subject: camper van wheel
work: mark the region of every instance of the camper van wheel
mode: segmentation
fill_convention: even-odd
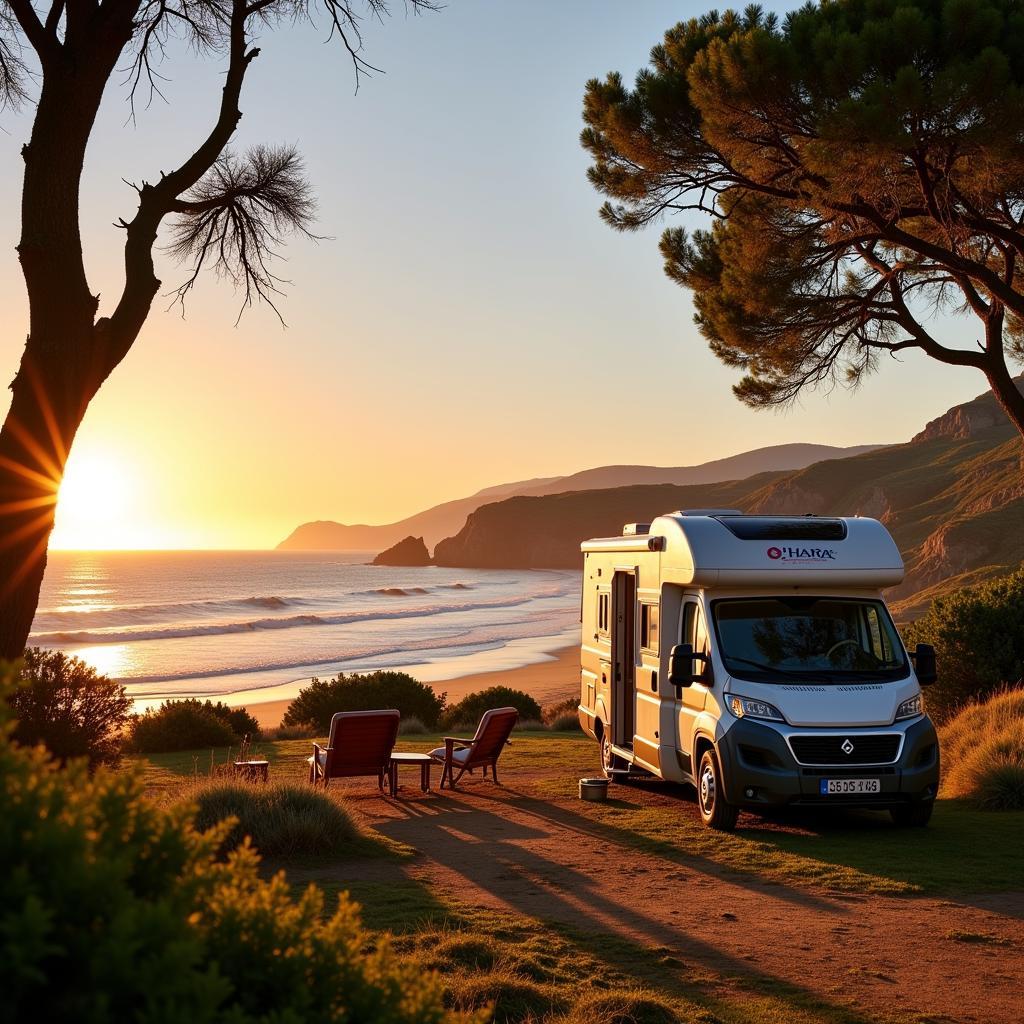
[[[624,777],[621,773],[624,769],[628,769],[628,765],[619,757],[613,753],[611,739],[607,730],[601,737],[601,766],[603,775],[607,778],[620,782]]]
[[[709,747],[704,753],[701,759],[697,783],[697,793],[698,805],[703,823],[707,827],[724,831],[732,831],[736,825],[739,809],[726,801],[720,766],[713,748]]]

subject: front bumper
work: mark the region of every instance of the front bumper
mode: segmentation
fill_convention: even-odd
[[[750,808],[793,806],[890,808],[936,798],[939,781],[939,752],[936,731],[930,719],[925,716],[908,724],[901,723],[889,728],[860,728],[847,730],[854,744],[858,735],[900,731],[904,737],[897,761],[883,765],[806,766],[799,763],[783,735],[770,725],[745,719],[734,722],[718,741],[716,747],[723,774],[727,801]],[[820,791],[821,779],[879,778],[880,792],[875,794],[821,796]],[[813,735],[816,730],[808,729],[799,732]]]

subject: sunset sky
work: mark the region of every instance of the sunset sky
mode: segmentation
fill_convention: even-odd
[[[982,376],[913,357],[889,364],[858,393],[811,396],[784,415],[749,411],[730,395],[737,374],[719,365],[693,327],[690,297],[661,274],[657,231],[618,236],[600,222],[578,137],[583,83],[614,68],[631,78],[669,24],[706,11],[706,4],[597,0],[491,2],[450,0],[440,13],[407,18],[399,2],[390,21],[366,26],[367,58],[388,72],[365,81],[354,97],[351,65],[322,32],[303,27],[267,35],[247,81],[238,144],[297,142],[319,195],[321,243],[293,242],[282,275],[294,282],[282,304],[287,331],[267,308],[252,309],[235,328],[239,300],[227,284],[209,278],[198,289],[184,320],[159,301],[136,346],[93,403],[73,451],[52,547],[273,547],[301,521],[387,522],[495,483],[613,463],[692,464],[751,448],[797,440],[842,444],[906,440],[933,415],[986,389]],[[104,314],[119,291],[122,235],[111,222],[135,212],[134,193],[120,179],[140,181],[178,163],[209,125],[220,92],[220,67],[186,57],[166,66],[168,105],[157,99],[131,126],[123,90],[111,88],[89,155],[82,199],[87,265]],[[16,256],[22,144],[28,137],[31,111],[0,114],[0,178],[3,183],[0,371],[13,378],[27,329],[26,301]],[[166,263],[161,272],[166,287],[179,282],[183,271]],[[956,338],[956,322],[940,332]]]

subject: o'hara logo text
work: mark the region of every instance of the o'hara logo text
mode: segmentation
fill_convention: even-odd
[[[835,549],[829,548],[785,546],[786,547],[772,546],[767,549],[767,554],[769,558],[776,561],[791,562],[829,562],[837,559],[837,553]]]

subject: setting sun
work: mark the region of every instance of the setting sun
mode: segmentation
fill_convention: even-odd
[[[138,525],[134,515],[138,489],[131,469],[113,453],[85,449],[73,452],[68,461],[64,478],[59,490],[56,523],[51,542],[53,548],[92,550],[125,547],[126,532],[134,533]]]

